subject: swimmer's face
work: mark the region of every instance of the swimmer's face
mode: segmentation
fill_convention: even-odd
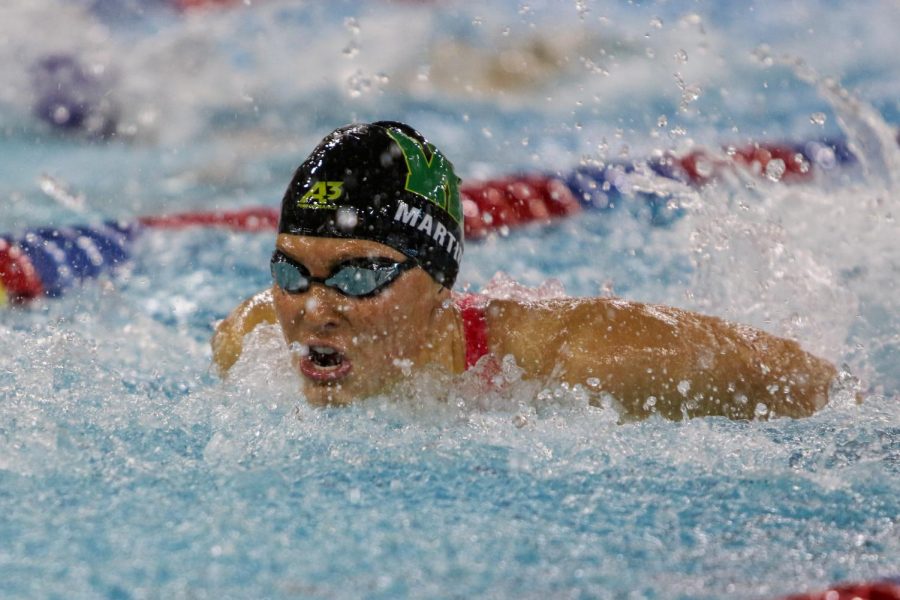
[[[292,347],[292,363],[304,382],[304,395],[312,405],[342,404],[381,392],[424,365],[435,361],[435,329],[450,293],[439,285],[422,268],[412,268],[404,272],[391,283],[372,296],[358,298],[347,296],[320,283],[312,283],[305,292],[289,293],[273,284],[274,307],[287,344]],[[362,258],[387,259],[401,263],[409,259],[401,253],[381,243],[364,240],[327,238],[279,234],[275,248],[289,259],[303,265],[312,277],[329,277],[336,266],[349,260]]]

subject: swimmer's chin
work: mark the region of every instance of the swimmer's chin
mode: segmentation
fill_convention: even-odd
[[[314,407],[345,407],[381,393],[384,390],[373,390],[364,393],[357,389],[346,380],[325,383],[312,381],[304,378],[302,392],[308,404]]]
[[[449,375],[438,376],[428,369],[414,377],[402,377],[390,382],[384,382],[379,386],[364,390],[359,389],[346,380],[339,383],[317,383],[303,378],[302,393],[309,405],[317,408],[334,407],[344,407],[375,398],[391,397],[397,399],[417,398],[423,395],[434,398],[440,398],[446,401],[449,393]]]
[[[344,407],[353,403],[355,398],[349,395],[327,389],[321,389],[320,385],[310,390],[311,386],[304,389],[303,395],[309,405],[317,408],[338,407]]]

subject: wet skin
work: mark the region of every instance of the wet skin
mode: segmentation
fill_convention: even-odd
[[[302,378],[304,395],[312,405],[346,404],[357,398],[369,396],[384,391],[412,372],[432,363],[450,373],[458,369],[456,363],[462,361],[462,335],[456,312],[450,306],[450,291],[437,284],[422,268],[413,268],[403,274],[376,295],[363,298],[353,298],[315,282],[306,292],[291,295],[274,284],[272,290],[273,307],[287,344],[293,348],[291,362]],[[327,238],[279,234],[276,245],[277,249],[305,266],[313,277],[326,277],[338,263],[358,257],[386,258],[399,262],[408,260],[403,254],[385,245],[367,240]]]
[[[488,351],[496,359],[511,356],[524,371],[524,377],[547,385],[596,383],[597,393],[607,393],[618,400],[626,418],[642,418],[654,413],[675,419],[687,416],[722,415],[734,418],[758,418],[758,403],[766,405],[766,416],[806,416],[825,406],[836,371],[832,364],[802,350],[798,343],[713,317],[668,307],[648,305],[611,298],[571,298],[540,301],[485,299],[485,311]],[[412,268],[373,298],[349,298],[316,282],[304,293],[290,294],[274,286],[245,301],[220,324],[212,341],[215,361],[223,375],[240,356],[244,336],[260,323],[279,322],[287,344],[299,349],[291,357],[301,378],[305,397],[314,405],[343,404],[376,394],[432,366],[437,373],[455,375],[465,370],[465,341],[460,314],[447,291],[420,268]],[[401,262],[406,258],[399,252],[377,242],[285,235],[278,235],[277,248],[306,267],[314,277],[327,277],[336,265],[352,258],[379,257]]]

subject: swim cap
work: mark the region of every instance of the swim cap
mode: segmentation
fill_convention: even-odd
[[[459,181],[449,160],[412,127],[398,122],[383,121],[370,124],[357,124],[339,128],[323,139],[296,171],[283,199],[278,233],[327,237],[365,239],[383,243],[416,260],[438,283],[451,288],[456,278],[463,249],[463,217],[459,194]]]

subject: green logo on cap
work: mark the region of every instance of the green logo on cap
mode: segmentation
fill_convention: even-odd
[[[408,169],[408,173],[405,185],[406,190],[423,197],[443,209],[459,224],[462,219],[462,211],[458,188],[458,179],[453,170],[452,164],[431,144],[424,145],[397,129],[388,129],[388,134],[399,146],[405,158]]]

